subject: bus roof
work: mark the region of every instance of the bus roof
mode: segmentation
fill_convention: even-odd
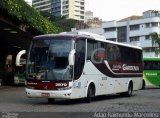
[[[142,50],[142,48],[140,47],[127,44],[117,42],[106,40],[106,38],[104,36],[96,34],[85,32],[61,32],[63,33],[55,34],[51,34],[39,35],[32,38],[35,39],[39,38],[54,37],[58,37],[56,36],[60,37],[64,37],[65,36],[73,38],[80,38],[80,37],[92,39],[98,41],[105,42],[109,43],[123,46],[128,47],[134,48]]]
[[[160,61],[160,57],[144,57],[143,60],[146,61]]]

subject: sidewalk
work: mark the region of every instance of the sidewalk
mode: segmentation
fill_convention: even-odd
[[[12,86],[2,85],[1,87],[0,85],[0,90],[2,90],[12,88]]]
[[[3,85],[1,84],[1,80],[0,82],[0,90],[5,89],[11,88],[13,86]]]

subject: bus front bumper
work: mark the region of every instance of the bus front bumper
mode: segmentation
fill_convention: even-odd
[[[67,90],[38,90],[30,89],[26,88],[26,93],[27,97],[36,98],[34,97],[44,98],[42,97],[47,98],[59,98],[72,99],[71,94],[71,89]]]

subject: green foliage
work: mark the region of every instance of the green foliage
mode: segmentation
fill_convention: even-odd
[[[57,21],[65,19],[64,18],[60,16],[55,16],[50,13],[46,11],[40,11],[40,14],[47,19],[52,22]]]
[[[28,5],[24,0],[1,0],[0,7],[0,9],[5,11],[6,12],[8,13],[6,14],[14,20],[17,21],[18,19],[19,23],[18,21],[19,24],[23,23],[21,24],[25,24],[27,25],[29,29],[31,29],[40,33],[57,33],[62,31],[62,29],[58,28],[50,22],[45,18],[38,12],[33,8]]]
[[[53,23],[58,27],[60,27],[65,31],[71,31],[71,28],[75,28],[75,24],[77,23],[77,20],[71,19],[62,19],[64,20],[60,20]]]
[[[48,12],[44,11],[42,12],[40,12],[42,16],[44,16],[46,18],[58,27],[62,28],[64,32],[65,31],[71,31],[71,28],[74,28],[76,23],[79,21],[72,19],[65,19],[65,17],[57,16],[55,16]]]
[[[154,51],[155,49],[155,54],[158,56],[160,52],[160,35],[157,34],[157,32],[154,32],[150,34],[152,39],[152,46],[155,46]],[[158,46],[158,47],[157,48],[157,46]]]

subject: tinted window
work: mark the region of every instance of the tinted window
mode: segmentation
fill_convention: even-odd
[[[160,70],[160,61],[144,61],[144,70]]]
[[[116,61],[120,60],[121,56],[121,55],[120,51],[119,46],[112,44],[106,44],[106,51],[105,55],[107,60],[112,61]]]
[[[131,63],[138,63],[142,61],[142,51],[140,50],[128,47],[121,46],[113,44],[111,44],[107,43],[105,46],[105,58],[110,61],[119,61]]]
[[[126,47],[120,46],[121,60],[121,61],[126,62],[134,63],[138,63],[142,61],[142,51],[137,49]]]
[[[101,42],[99,42],[92,40],[88,40],[87,43],[87,60],[91,60],[93,63],[98,63],[96,64],[101,63],[104,61],[105,55],[105,43]]]
[[[86,48],[85,44],[86,46],[85,39],[78,39],[76,42],[76,49],[75,58],[74,73],[74,77],[75,75],[74,79],[78,79],[81,75],[83,71],[85,60],[85,52],[86,50],[85,46]]]

